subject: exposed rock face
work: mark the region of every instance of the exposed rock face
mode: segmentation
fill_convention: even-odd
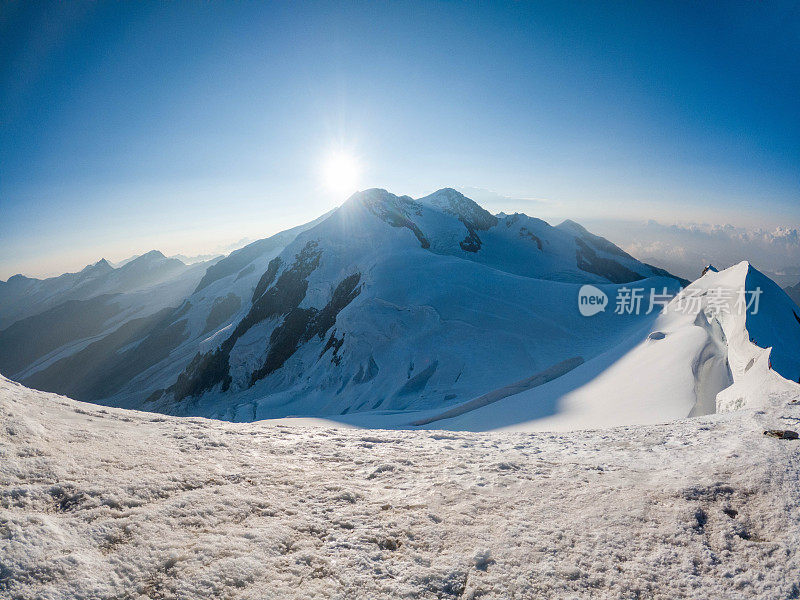
[[[358,273],[348,276],[338,284],[327,304],[321,309],[299,306],[306,296],[309,275],[317,268],[322,254],[316,242],[309,241],[295,257],[294,263],[278,275],[281,264],[280,258],[273,259],[255,289],[252,307],[230,335],[216,350],[196,356],[174,384],[167,391],[173,394],[176,400],[197,396],[221,383],[221,391],[227,391],[231,387],[230,354],[239,339],[258,324],[271,319],[280,320],[269,337],[265,358],[262,365],[250,374],[248,385],[250,386],[279,369],[295,353],[299,346],[316,336],[321,340],[333,326],[337,316],[360,292],[359,282],[362,276]],[[334,349],[332,360],[336,361],[336,354],[341,344],[332,333],[324,349],[323,354],[330,348]]]
[[[464,251],[471,252],[477,252],[480,250],[482,243],[480,238],[474,228],[468,223],[464,223],[468,230],[467,236],[459,244]]]
[[[615,261],[598,255],[594,249],[581,238],[575,238],[578,245],[576,253],[577,264],[579,268],[587,272],[596,274],[609,280],[615,283],[627,283],[641,279],[640,275]]]
[[[205,326],[202,333],[207,333],[212,331],[225,322],[237,312],[241,306],[241,299],[233,293],[230,293],[225,296],[215,300],[207,317]]]
[[[279,369],[296,350],[300,344],[309,341],[316,335],[321,339],[332,328],[337,316],[360,292],[358,285],[361,277],[358,273],[345,278],[336,288],[330,301],[319,311],[313,308],[295,308],[286,317],[282,325],[275,329],[270,338],[270,348],[263,366],[251,375],[251,384]],[[323,353],[329,348],[334,347],[332,361],[337,362],[337,353],[343,341],[335,339],[335,332],[332,333]]]
[[[297,308],[305,296],[307,288],[307,276],[318,266],[320,254],[314,242],[309,242],[295,258],[294,264],[283,272],[274,285],[255,299],[249,312],[239,323],[230,336],[214,351],[197,355],[178,378],[175,384],[168,389],[177,400],[199,395],[221,383],[223,392],[229,389],[231,382],[229,356],[238,339],[253,327],[264,320],[288,315],[292,310]],[[267,271],[260,281],[261,285],[277,263],[273,260]]]
[[[252,302],[255,303],[263,294],[270,285],[274,282],[277,272],[281,265],[281,261],[280,257],[275,257],[269,264],[267,270],[260,279],[253,293]]]
[[[353,378],[353,382],[357,384],[365,383],[375,378],[378,373],[379,368],[374,359],[374,357],[370,356],[367,367],[360,366],[358,371]]]

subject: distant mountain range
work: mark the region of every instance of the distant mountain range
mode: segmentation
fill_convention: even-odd
[[[226,255],[222,253],[210,254],[204,254],[189,256],[182,254],[178,254],[170,256],[167,258],[179,260],[186,265],[192,265],[196,263],[207,263],[222,258]],[[115,268],[121,267],[137,259],[143,255],[135,255],[126,259],[110,264]]]
[[[323,416],[349,422],[388,425],[428,418],[478,398],[519,394],[551,377],[565,388],[545,402],[531,404],[514,418],[545,418],[559,413],[557,398],[583,386],[614,365],[624,348],[643,358],[652,350],[636,350],[650,335],[658,314],[614,314],[612,307],[593,317],[582,317],[577,310],[578,289],[592,283],[613,299],[634,281],[646,299],[656,293],[676,294],[688,282],[640,261],[571,220],[555,226],[523,214],[492,214],[453,189],[444,189],[418,200],[374,188],[354,195],[344,205],[310,223],[252,243],[223,258],[189,266],[152,251],[116,269],[103,260],[79,272],[41,281],[17,276],[0,285],[0,372],[29,386],[93,402],[177,414],[194,414],[241,421],[288,416]],[[677,417],[711,411],[708,399],[731,383],[724,349],[707,354],[708,376],[692,375],[694,354],[723,344],[712,322],[690,334],[698,338],[679,352],[690,382],[667,403]],[[644,363],[632,362],[625,379],[647,372]],[[793,377],[795,362],[778,360],[784,372]],[[795,318],[784,308],[778,311],[790,329]],[[645,418],[631,408],[630,419]]]
[[[186,287],[191,285],[190,281],[207,268],[207,264],[190,268],[178,259],[168,258],[158,251],[154,250],[127,262],[123,266],[115,268],[104,258],[76,273],[68,273],[43,280],[16,275],[4,282],[0,281],[0,328],[4,328],[18,320],[71,300],[77,301],[86,300],[102,294],[131,294],[164,285],[168,288],[161,291],[173,301],[185,294]]]

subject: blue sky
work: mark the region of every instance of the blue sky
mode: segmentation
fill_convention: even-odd
[[[0,5],[0,280],[18,272],[39,276],[76,269],[103,256],[115,260],[156,247],[168,253],[200,253],[245,237],[256,239],[317,216],[344,200],[321,182],[321,166],[334,151],[352,154],[361,166],[357,188],[380,187],[416,197],[445,186],[490,190],[496,198],[489,208],[524,211],[549,220],[603,218],[695,221],[751,227],[800,226],[800,10],[795,4],[770,2],[492,3],[47,3],[8,2]]]

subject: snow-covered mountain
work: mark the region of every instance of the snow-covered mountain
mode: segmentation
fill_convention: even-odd
[[[66,301],[47,310],[16,322],[0,333],[0,372],[38,388],[68,393],[82,400],[97,401],[109,398],[153,366],[168,359],[171,351],[187,340],[183,318],[189,313],[210,330],[234,315],[241,302],[236,294],[246,294],[255,284],[256,270],[266,268],[266,263],[312,222],[246,246],[219,260],[188,266],[155,252],[145,254],[108,273],[105,281],[93,283],[90,289],[79,288],[86,299]],[[163,273],[165,265],[182,265],[177,274],[170,278]],[[144,285],[160,272],[163,280],[153,285]],[[217,296],[207,290],[219,281]],[[205,290],[199,297],[194,291]],[[179,362],[178,370],[186,364]]]
[[[210,331],[202,319],[187,319],[188,343],[178,349],[188,366],[180,373],[153,369],[137,380],[132,393],[111,400],[115,404],[183,414],[203,414],[241,421],[290,415],[340,416],[366,412],[384,414],[436,408],[464,401],[577,356],[587,359],[625,339],[625,324],[639,321],[636,316],[593,320],[582,318],[575,308],[581,284],[616,285],[645,279],[644,287],[677,290],[680,283],[661,270],[642,264],[609,242],[568,221],[556,227],[522,214],[494,216],[454,190],[446,189],[417,200],[374,189],[357,194],[319,224],[301,234],[259,272],[258,284],[246,294],[234,294],[243,301],[237,314]],[[140,393],[159,378],[165,384],[142,405]],[[191,363],[184,354],[191,349]]]
[[[741,404],[734,390],[771,377],[796,381],[800,375],[795,349],[800,347],[800,321],[789,298],[772,281],[745,262],[719,274],[712,269],[673,300],[680,283],[638,262],[570,221],[556,228],[522,215],[492,217],[469,200],[448,189],[415,202],[377,189],[355,196],[328,220],[302,234],[271,262],[255,290],[248,313],[213,336],[174,383],[151,396],[145,407],[163,411],[247,420],[293,415],[322,417],[364,426],[398,427],[419,426],[472,430],[500,428],[548,429],[658,422],[726,410]],[[653,294],[664,302],[649,313],[621,314],[608,310],[588,318],[577,312],[578,283],[589,279],[611,299],[636,286],[645,301]],[[757,291],[761,311],[737,305],[739,298],[751,299]],[[758,402],[759,394],[749,394],[747,403]]]
[[[571,221],[555,227],[525,215],[492,215],[456,191],[447,188],[418,201],[374,189],[359,193],[338,209],[310,223],[251,244],[210,265],[184,267],[183,294],[161,303],[148,287],[139,297],[114,294],[139,292],[123,274],[141,273],[140,265],[154,258],[165,264],[181,263],[150,252],[115,270],[103,260],[82,276],[68,275],[42,282],[14,278],[3,286],[19,291],[13,304],[4,296],[3,307],[21,306],[29,296],[32,315],[0,333],[0,371],[37,388],[69,394],[80,399],[173,412],[196,412],[240,420],[292,414],[331,414],[378,409],[405,410],[415,405],[435,407],[468,399],[488,386],[499,385],[569,357],[575,348],[590,357],[601,343],[613,344],[620,337],[615,326],[599,327],[582,319],[562,317],[563,305],[572,303],[576,284],[609,284],[652,278],[651,285],[677,286],[669,274],[642,263]],[[209,355],[225,355],[230,369],[213,385]],[[152,308],[138,311],[137,301]]]
[[[737,397],[735,391],[771,376],[797,382],[800,368],[794,348],[800,347],[800,314],[785,292],[746,262],[720,273],[710,269],[676,298],[684,282],[639,261],[570,220],[555,227],[526,215],[491,214],[455,190],[446,189],[416,200],[374,188],[354,195],[343,206],[311,223],[249,245],[210,265],[181,303],[67,347],[62,346],[31,365],[15,365],[27,385],[109,405],[243,421],[290,417],[319,417],[362,426],[464,429],[572,429],[576,427],[659,422],[710,413],[757,401],[757,393]],[[578,309],[578,294],[587,283],[608,299],[607,309],[587,318]],[[760,313],[733,318],[735,298],[761,289]],[[640,311],[614,310],[614,302],[633,289],[641,296]],[[44,313],[37,325],[63,329],[63,315]],[[102,296],[85,307],[86,318],[103,308]],[[723,310],[718,297],[720,287],[729,292]]]
[[[19,380],[55,361],[75,353],[88,344],[104,337],[119,328],[152,321],[159,312],[179,304],[195,286],[210,264],[188,266],[175,259],[168,259],[157,251],[151,251],[118,268],[113,268],[104,259],[78,272],[43,280],[15,276],[0,286],[0,313],[5,315],[8,326],[0,330],[0,371]]]

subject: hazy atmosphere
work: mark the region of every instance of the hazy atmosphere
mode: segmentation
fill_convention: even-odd
[[[228,1],[0,1],[0,599],[473,600],[787,600],[800,598],[800,5],[794,1],[698,2]]]
[[[78,269],[103,257],[113,262],[153,249],[184,255],[227,253],[240,239],[258,239],[311,219],[342,203],[355,190],[378,187],[417,198],[445,186],[456,187],[491,211],[521,212],[550,221],[599,219],[712,228],[730,225],[752,232],[788,231],[789,256],[797,263],[800,216],[800,78],[798,8],[794,3],[609,3],[581,5],[579,11],[564,3],[350,3],[346,4],[170,3],[69,3],[3,2],[0,15],[0,280],[17,273],[40,277]],[[669,252],[614,237],[610,238],[643,259],[672,262]],[[712,239],[705,239],[707,253],[732,263],[740,258]]]

